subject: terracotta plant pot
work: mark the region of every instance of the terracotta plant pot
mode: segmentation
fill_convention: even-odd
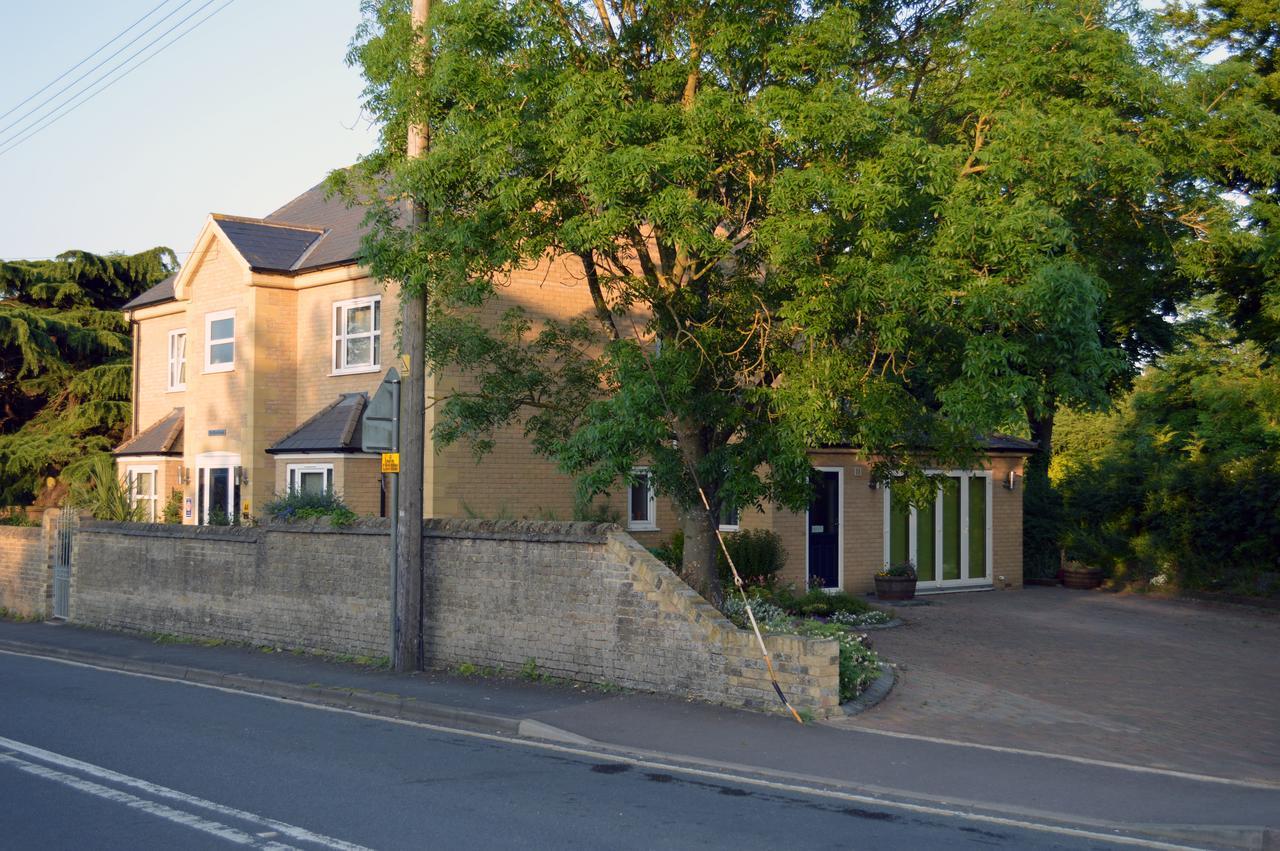
[[[1062,585],[1067,588],[1085,590],[1097,588],[1102,582],[1102,571],[1098,568],[1067,568],[1062,571]]]
[[[881,600],[909,600],[914,598],[915,594],[917,579],[910,577],[880,576],[878,575],[874,577],[877,598]]]

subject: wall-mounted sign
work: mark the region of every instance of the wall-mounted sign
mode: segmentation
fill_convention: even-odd
[[[399,453],[381,453],[381,473],[399,473],[400,469],[400,458]]]
[[[209,429],[207,433],[209,437],[210,436],[226,436],[226,428],[221,429]]]
[[[193,500],[190,496],[184,499],[184,514],[185,518],[191,518],[193,515]]]

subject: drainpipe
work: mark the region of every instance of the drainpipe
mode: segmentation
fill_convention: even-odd
[[[140,324],[133,318],[135,314],[131,311],[127,314],[130,325],[132,343],[131,362],[131,432],[130,437],[136,436],[138,432],[138,408],[139,378],[138,359],[140,348]]]

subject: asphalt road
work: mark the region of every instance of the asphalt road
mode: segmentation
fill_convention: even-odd
[[[217,848],[241,845],[274,848],[840,848],[1101,848],[1106,842],[769,788],[733,776],[651,770],[607,757],[453,731],[445,731],[34,658],[0,653],[0,847]]]

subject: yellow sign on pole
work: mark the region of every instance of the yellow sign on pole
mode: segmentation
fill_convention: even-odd
[[[394,473],[398,474],[400,470],[400,458],[399,453],[381,453],[381,473]]]

